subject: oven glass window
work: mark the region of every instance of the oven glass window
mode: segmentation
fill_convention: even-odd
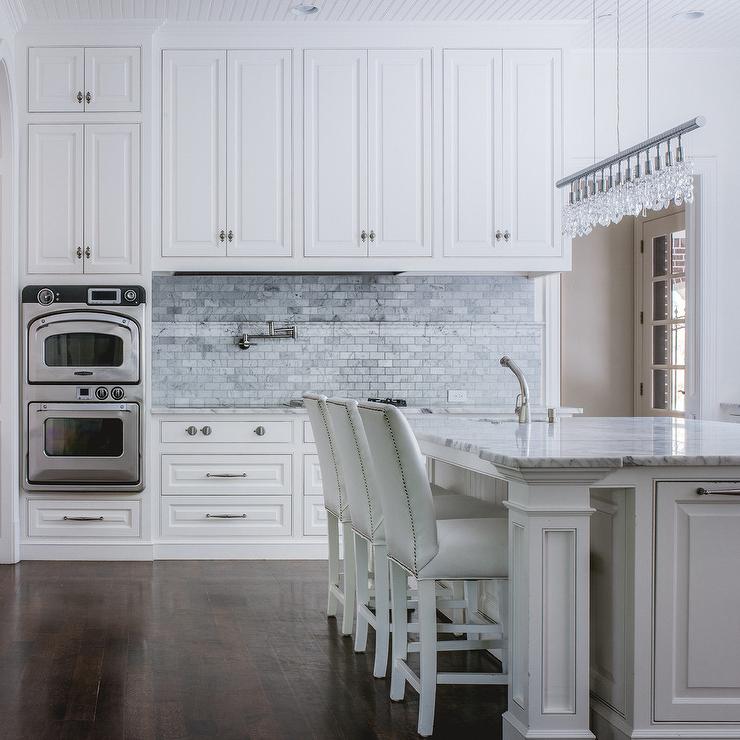
[[[123,364],[124,345],[121,337],[100,333],[79,332],[52,335],[45,340],[45,362],[48,367],[119,367]]]
[[[123,453],[123,421],[118,418],[50,418],[45,421],[45,452],[47,456],[58,457],[120,457]]]

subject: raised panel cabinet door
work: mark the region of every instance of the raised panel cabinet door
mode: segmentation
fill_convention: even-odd
[[[380,50],[368,52],[368,223],[370,256],[431,256],[431,52],[427,50]]]
[[[291,52],[287,50],[228,51],[228,173],[227,252],[228,256],[291,256],[291,192],[292,188],[291,103]]]
[[[656,721],[695,722],[740,722],[740,582],[737,571],[740,560],[740,496],[718,494],[698,495],[697,488],[740,490],[740,482],[658,482],[656,495],[655,592],[654,710]]]
[[[29,125],[28,145],[29,151],[28,194],[28,273],[81,273],[83,268],[83,125]]]
[[[562,151],[561,54],[559,50],[505,50],[503,54],[503,204],[501,224],[504,230],[504,249],[518,256],[560,256],[563,242],[560,232],[560,196],[554,185],[562,170]]]
[[[122,111],[139,111],[141,107],[141,73],[140,68],[141,50],[137,47],[86,47],[85,52],[85,93],[86,97],[85,110],[90,111],[117,112]]]
[[[138,271],[140,256],[140,124],[87,124],[85,129],[84,232],[85,273],[121,273]]]
[[[502,239],[503,228],[498,222],[501,211],[501,135],[501,52],[496,50],[446,50],[444,54],[443,134],[444,156],[444,252],[445,256],[493,257]]]
[[[367,52],[363,50],[306,50],[304,59],[305,159],[304,184],[305,212],[305,255],[310,256],[365,257],[368,253],[367,190]]]
[[[34,112],[84,111],[84,49],[80,47],[31,47],[28,51],[28,111]]]
[[[162,255],[167,256],[187,256],[224,257],[226,253],[226,52],[217,50],[163,51],[162,234]]]

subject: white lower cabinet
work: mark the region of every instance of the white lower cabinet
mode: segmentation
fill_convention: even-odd
[[[303,534],[307,536],[326,536],[327,532],[327,512],[324,503],[323,496],[304,496],[304,511]]]
[[[656,494],[656,522],[654,704],[656,721],[740,722],[740,580],[737,573],[740,560],[740,495],[698,495],[699,487],[740,489],[739,482],[658,482]]]
[[[27,499],[27,537],[32,538],[47,538],[62,539],[71,538],[82,540],[89,538],[122,538],[139,537],[141,533],[141,502],[137,500],[128,501],[114,500],[99,501],[95,500],[84,500],[73,501],[67,500]]]

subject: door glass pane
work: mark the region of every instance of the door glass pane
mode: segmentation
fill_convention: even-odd
[[[45,421],[45,444],[44,448],[46,455],[54,457],[120,457],[123,453],[123,421],[117,418],[50,418]]]
[[[671,348],[671,365],[686,365],[686,345],[685,347],[686,331],[685,324],[674,324],[671,328],[672,335]]]
[[[52,367],[120,367],[123,362],[124,347],[122,338],[108,334],[85,332],[54,334],[46,339],[44,345],[44,357],[46,365]]]
[[[667,274],[668,263],[669,259],[668,248],[668,235],[662,235],[653,239],[653,277],[663,276]]]
[[[671,271],[673,274],[684,273],[686,268],[686,232],[684,231],[673,232],[671,236]]]
[[[685,411],[685,369],[675,369],[671,371],[671,384],[672,388],[671,393],[671,409],[674,411]]]
[[[653,370],[653,409],[664,410],[667,408],[668,394],[668,379],[669,381],[668,371],[664,370]]]
[[[672,314],[672,319],[685,319],[686,315],[686,278],[682,276],[671,279],[671,292]]]
[[[669,311],[669,303],[668,284],[666,280],[655,281],[653,288],[653,320],[667,320]]]
[[[665,325],[657,325],[653,327],[653,364],[658,365],[664,365],[668,364],[669,350],[668,340],[669,334]]]

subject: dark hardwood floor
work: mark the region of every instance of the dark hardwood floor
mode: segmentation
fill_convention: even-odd
[[[325,618],[326,579],[324,562],[268,561],[162,561],[150,563],[25,562],[14,566],[0,566],[0,736],[4,740],[198,738],[416,738],[417,694],[408,687],[404,703],[391,703],[388,698],[389,681],[372,679],[372,653],[354,654],[351,639],[340,636],[336,621]],[[483,686],[441,686],[438,690],[435,737],[499,739],[506,688]],[[487,655],[445,654],[439,665],[450,670],[467,666],[473,671],[491,667]]]

